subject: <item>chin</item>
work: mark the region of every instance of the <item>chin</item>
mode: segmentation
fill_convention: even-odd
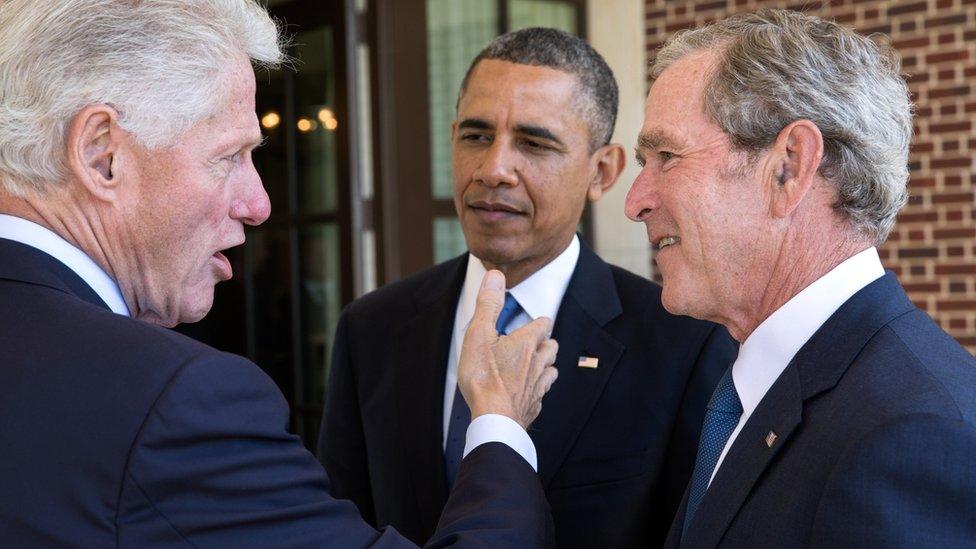
[[[698,318],[691,309],[692,309],[686,301],[680,290],[676,285],[665,280],[663,283],[662,300],[663,307],[670,313],[674,315],[690,316]]]
[[[199,296],[187,303],[182,304],[179,311],[176,319],[174,325],[179,324],[194,323],[203,319],[209,312],[213,305],[214,295],[212,286],[209,291],[204,294]]]
[[[469,245],[470,252],[483,261],[496,265],[506,265],[519,259],[522,254],[517,242],[508,243],[501,237],[489,242],[475,243],[473,246]]]

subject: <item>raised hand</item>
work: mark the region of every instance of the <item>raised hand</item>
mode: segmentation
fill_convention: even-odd
[[[495,324],[504,302],[505,280],[501,272],[493,270],[487,273],[482,282],[473,319],[467,330],[461,352],[458,375],[459,387],[471,411],[471,420],[483,414],[500,414],[509,417],[526,429],[541,411],[541,400],[558,376],[558,371],[553,367],[558,347],[557,341],[550,339],[551,319],[541,317],[506,336],[498,336]]]

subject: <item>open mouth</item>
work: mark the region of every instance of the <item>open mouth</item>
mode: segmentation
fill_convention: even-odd
[[[218,265],[218,275],[221,280],[230,280],[233,275],[233,269],[229,260],[222,252],[218,251],[213,254],[212,256],[216,261]]]
[[[662,250],[667,247],[680,243],[680,237],[676,236],[666,236],[659,240],[657,247],[658,247],[658,250]]]

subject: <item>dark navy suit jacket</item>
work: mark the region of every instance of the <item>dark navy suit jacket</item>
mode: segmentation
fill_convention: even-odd
[[[584,246],[555,321],[553,336],[560,344],[556,364],[560,376],[543,401],[541,414],[529,431],[538,451],[539,473],[553,511],[558,547],[600,547],[661,546],[691,473],[705,406],[722,372],[731,364],[738,349],[722,327],[666,313],[660,303],[660,286],[604,262]],[[466,255],[383,288],[352,303],[344,312],[338,325],[319,453],[332,479],[334,494],[352,499],[373,524],[391,524],[410,539],[421,540],[433,532],[447,496],[442,445],[445,374],[455,315],[468,260]],[[600,359],[596,369],[577,367],[581,355]]]
[[[377,532],[360,518],[353,503],[332,499],[322,467],[286,429],[288,408],[274,384],[258,367],[242,358],[220,352],[168,330],[114,314],[80,278],[53,257],[21,244],[0,238],[0,547],[314,547],[413,546],[393,529]],[[532,468],[510,448],[496,442],[480,446],[462,462],[457,486],[440,522],[433,545],[538,547],[551,543],[551,524],[542,490]]]
[[[976,547],[976,360],[913,305],[890,272],[851,297],[801,349],[763,399],[734,442],[699,507],[680,546],[692,548],[731,547]],[[683,501],[666,546],[679,546],[685,509]],[[771,447],[766,440],[770,431],[777,435]]]

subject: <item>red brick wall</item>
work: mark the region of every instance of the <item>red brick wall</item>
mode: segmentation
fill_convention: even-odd
[[[914,301],[972,352],[976,352],[976,164],[972,159],[976,153],[976,0],[910,0],[885,2],[873,0],[836,0],[832,2],[792,2],[745,0],[716,0],[696,1],[646,0],[646,32],[648,53],[655,51],[668,36],[677,30],[699,25],[731,14],[766,7],[790,7],[847,24],[864,33],[885,33],[900,54],[918,112],[910,161],[911,174],[910,199],[880,255],[887,266],[896,273]]]

